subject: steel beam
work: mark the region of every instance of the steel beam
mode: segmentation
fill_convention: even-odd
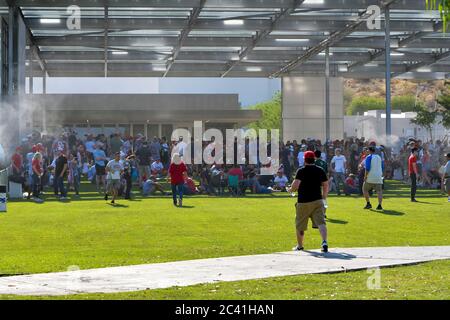
[[[292,7],[293,0],[209,0],[205,8],[218,9],[229,9],[238,10],[243,8],[247,8],[262,9],[260,8],[270,9],[287,8]],[[125,0],[115,0],[111,5],[112,7],[123,8],[143,7],[150,8],[192,8],[200,6],[200,0],[137,0],[133,1]],[[324,0],[320,2],[307,2],[301,8],[322,10],[327,9],[362,9],[366,8],[370,5],[377,5],[381,2],[378,0]],[[88,8],[102,7],[101,0],[58,0],[56,4],[60,7],[66,7],[70,5],[76,5]],[[425,10],[425,2],[422,0],[402,0],[393,5],[392,9],[402,9],[407,8],[410,10]],[[30,7],[39,8],[55,6],[55,0],[42,0],[38,1],[32,0],[16,0],[17,5],[21,7]]]
[[[187,26],[182,30],[177,44],[174,48],[172,56],[169,59],[167,64],[166,71],[163,76],[166,77],[173,65],[179,54],[181,49],[189,35],[189,34],[194,27],[200,15],[202,10],[205,6],[206,0],[201,0],[198,7],[194,8],[189,18]]]
[[[385,74],[386,94],[386,135],[389,144],[392,133],[391,115],[392,111],[391,100],[391,38],[390,31],[391,33],[390,26],[390,8],[388,5],[385,9],[385,42],[386,40],[385,49],[385,62],[386,70]]]
[[[239,57],[237,60],[229,62],[226,71],[222,75],[222,77],[226,77],[228,73],[244,59],[248,56],[248,55],[258,44],[275,30],[279,25],[281,21],[287,17],[293,12],[294,12],[296,8],[302,4],[306,0],[298,0],[293,2],[293,7],[288,9],[283,9],[280,13],[275,15],[270,26],[267,30],[259,31],[256,35],[252,40],[246,47],[246,48],[239,53]]]
[[[326,141],[330,141],[331,139],[331,134],[330,103],[330,50],[328,46],[325,51],[325,118],[326,126],[325,124],[326,130]]]
[[[369,18],[371,14],[366,11],[357,18],[355,22],[349,24],[343,29],[339,31],[334,33],[328,38],[324,40],[318,45],[309,49],[305,54],[293,60],[281,69],[278,71],[270,75],[271,78],[278,77],[283,74],[287,73],[299,65],[307,61],[312,57],[322,52],[327,48],[338,42],[353,32],[358,28]],[[398,0],[388,0],[383,6],[383,10],[390,4]]]

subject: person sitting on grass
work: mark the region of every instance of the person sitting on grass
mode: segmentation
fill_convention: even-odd
[[[205,193],[209,195],[216,195],[216,192],[214,188],[211,184],[211,176],[208,165],[207,167],[202,168],[200,175],[200,184],[199,191],[201,194]]]
[[[357,188],[355,176],[354,174],[350,174],[345,181],[344,188],[344,193],[347,197],[348,196],[352,194],[359,194],[359,189]]]
[[[185,182],[183,188],[183,193],[187,195],[194,195],[198,193],[200,193],[199,192],[192,178],[188,177],[186,177]]]
[[[163,163],[162,163],[160,159],[156,159],[151,165],[151,173],[152,175],[160,177],[164,175],[165,172]]]
[[[149,197],[147,196],[153,195],[158,191],[163,195],[167,195],[167,194],[164,190],[161,184],[157,182],[155,177],[152,176],[144,182],[142,191],[144,197]]]
[[[261,175],[259,173],[254,181],[253,188],[253,193],[258,194],[271,194],[272,192],[272,190],[268,187],[265,186],[260,183],[260,179]]]
[[[286,188],[288,181],[287,177],[284,175],[282,171],[278,171],[276,176],[274,180],[274,185],[273,190],[280,191],[286,191]]]

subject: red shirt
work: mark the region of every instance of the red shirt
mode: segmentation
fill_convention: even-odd
[[[32,162],[32,166],[34,169],[33,168],[33,173],[36,173],[36,171],[40,173],[42,173],[41,164],[40,160],[38,159],[33,159]]]
[[[355,187],[355,181],[351,178],[347,178],[346,181],[345,181],[347,185],[351,187]]]
[[[229,175],[234,176],[238,176],[240,181],[243,180],[243,173],[241,169],[239,168],[233,168],[228,171],[228,173]]]
[[[417,159],[415,155],[411,155],[408,160],[408,172],[410,176],[413,173],[417,174],[417,173],[412,165],[417,163]]]
[[[19,170],[22,168],[23,162],[23,158],[20,154],[16,153],[12,156],[11,160],[15,167]]]
[[[177,165],[173,163],[171,163],[169,168],[169,172],[171,179],[171,184],[173,185],[184,184],[184,180],[183,173],[188,171],[184,163]]]

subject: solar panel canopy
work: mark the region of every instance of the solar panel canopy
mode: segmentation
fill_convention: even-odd
[[[252,77],[325,76],[325,53],[322,49],[325,42],[330,49],[330,72],[332,76],[354,78],[385,78],[385,22],[384,5],[389,2],[391,47],[390,57],[393,75],[397,77],[423,79],[437,79],[448,78],[450,71],[450,34],[443,32],[439,12],[426,10],[424,0],[224,0],[108,0],[53,1],[20,0],[12,2],[20,8],[29,36],[27,50],[27,76],[41,76],[45,71],[49,77]],[[364,20],[371,5],[381,7],[380,26],[375,29]],[[0,1],[1,13],[8,14],[8,1]]]

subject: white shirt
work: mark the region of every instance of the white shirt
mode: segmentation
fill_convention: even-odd
[[[276,176],[274,180],[274,182],[277,186],[281,187],[285,187],[288,181],[287,177],[283,175],[282,177]]]
[[[176,147],[177,147],[177,150],[180,155],[180,156],[184,156],[186,153],[187,145],[188,144],[183,141],[182,141],[178,143]]]
[[[109,169],[108,176],[107,178],[110,180],[120,180],[121,176],[121,172],[122,172],[124,167],[122,161],[118,161],[112,160],[108,162],[107,167]]]
[[[368,172],[367,178],[367,182],[373,184],[381,184],[384,182],[383,181],[382,160],[380,156],[376,154],[371,154],[373,155],[369,155],[366,161],[370,161],[370,169]]]
[[[340,156],[335,155],[332,159],[330,163],[335,165],[334,169],[336,173],[345,173],[345,169],[346,159],[344,155],[340,155]]]

